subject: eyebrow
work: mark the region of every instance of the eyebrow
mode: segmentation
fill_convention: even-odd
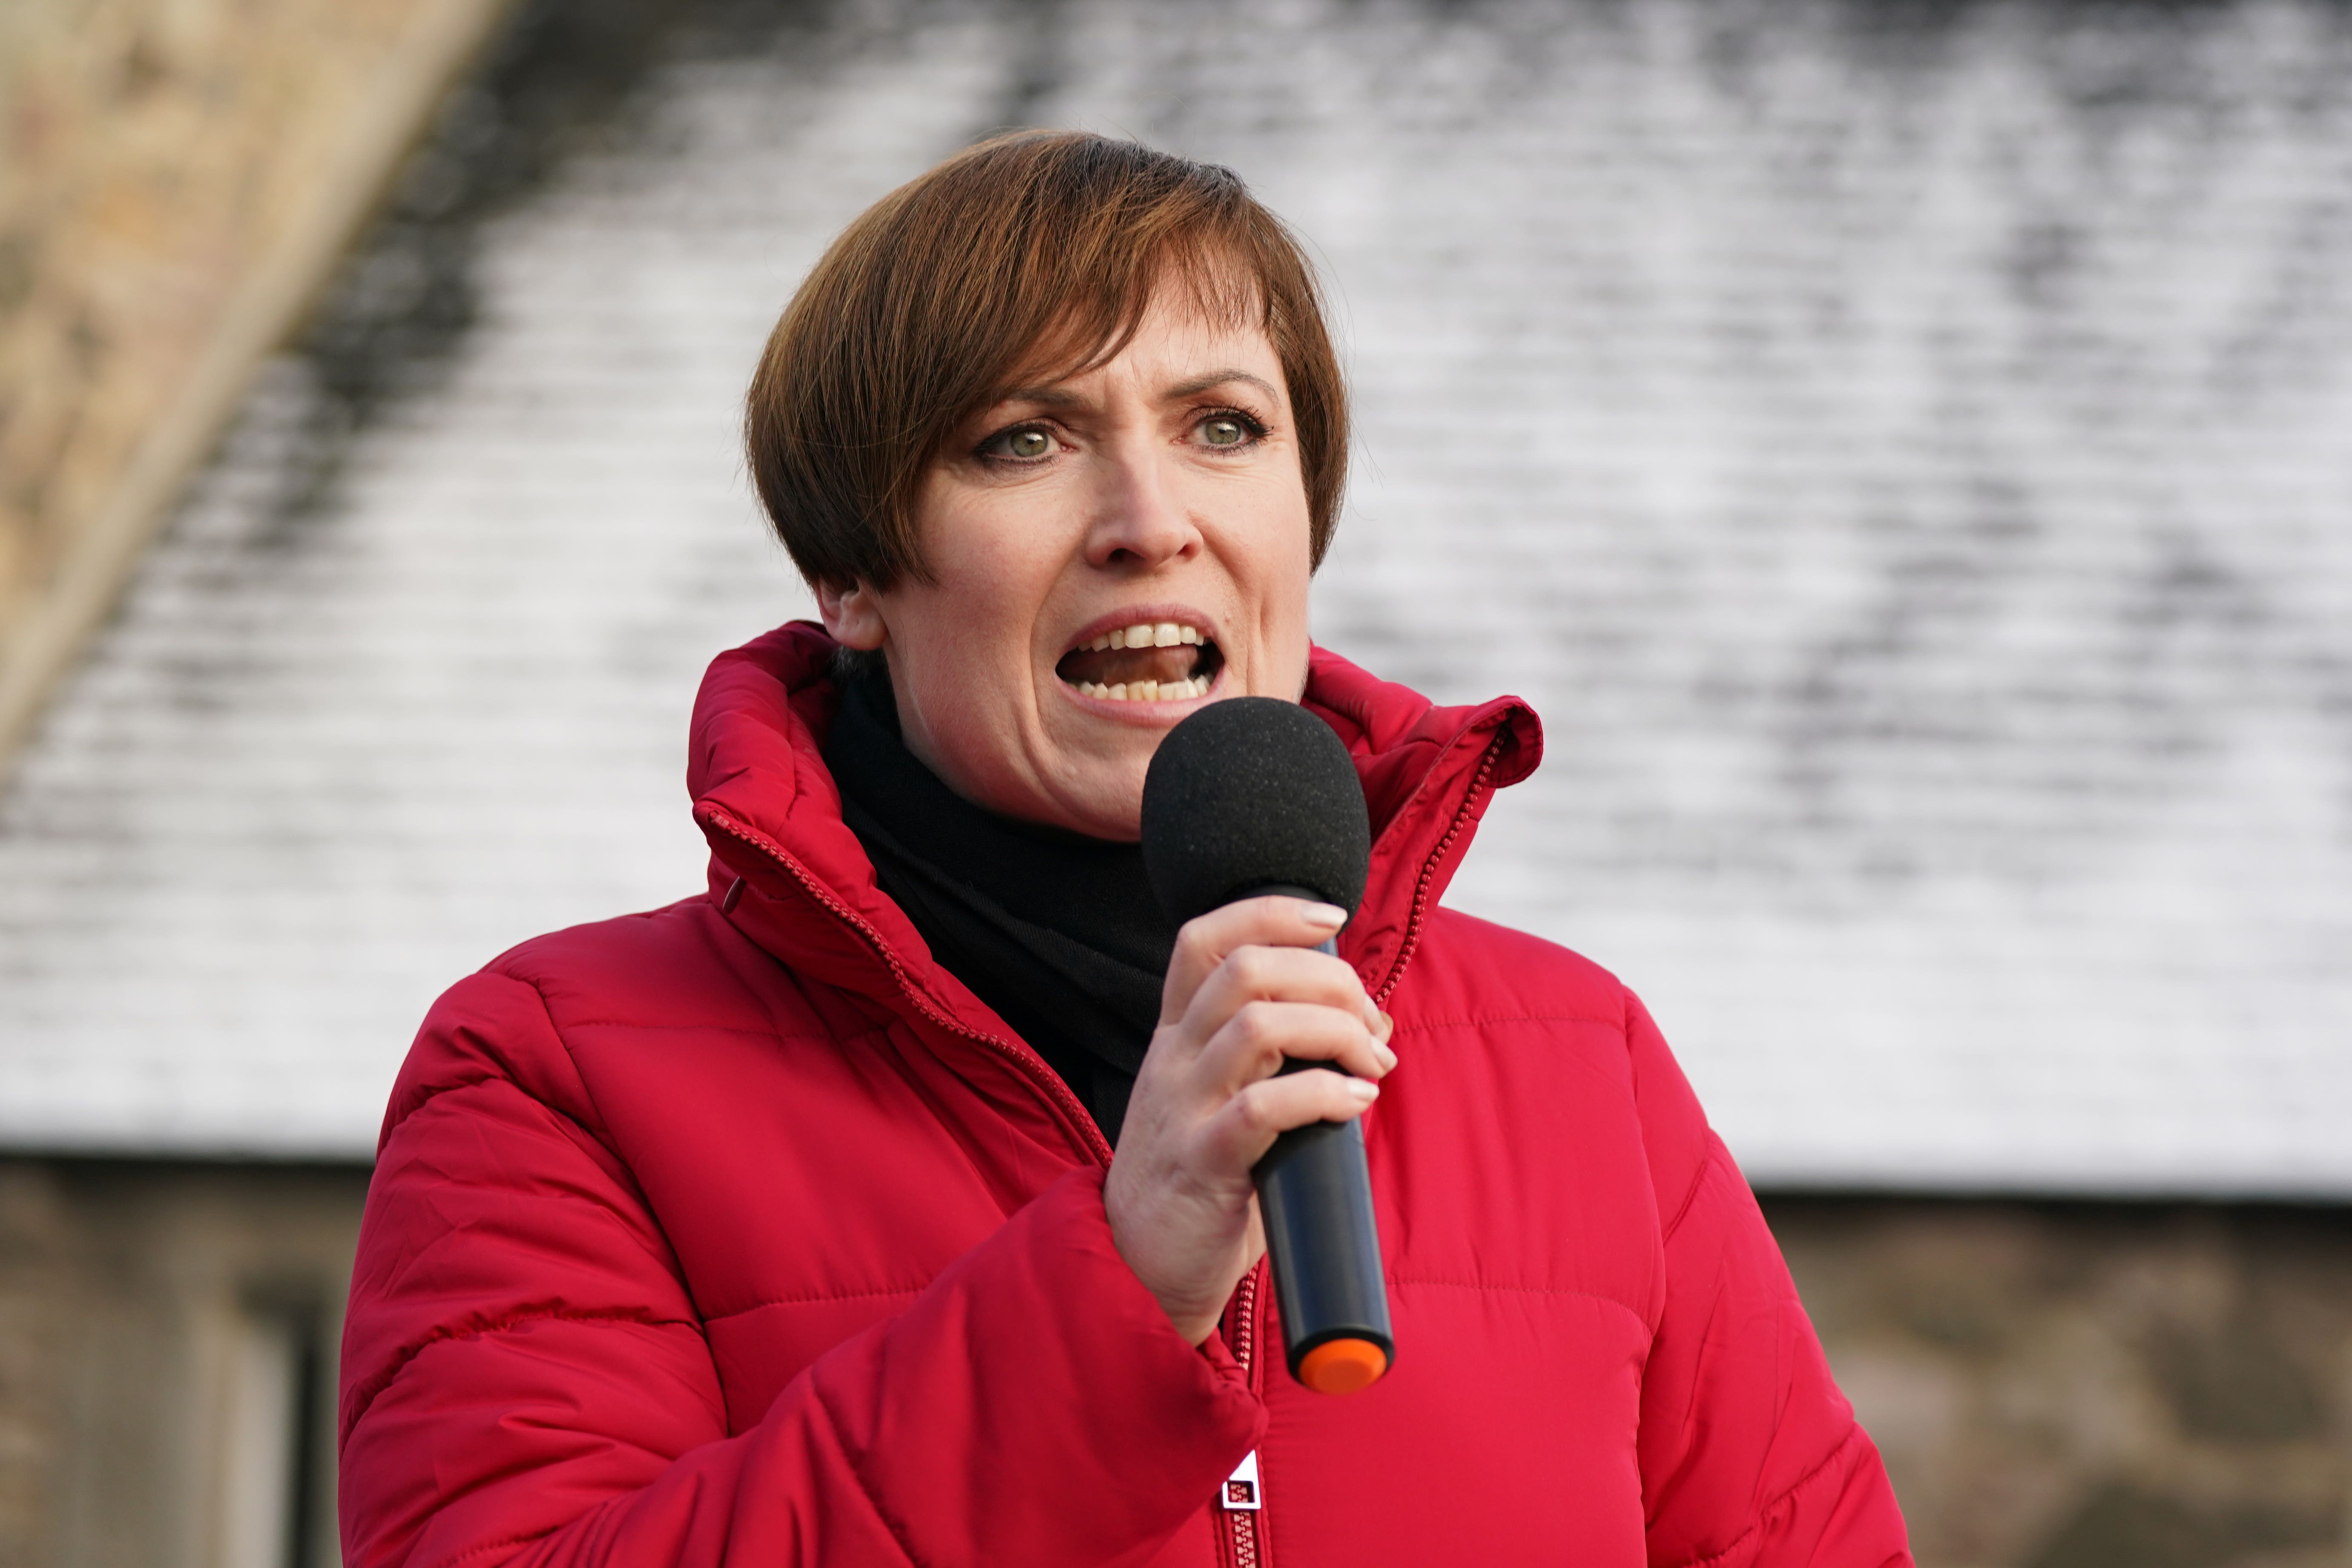
[[[1270,399],[1280,401],[1277,389],[1261,377],[1240,369],[1223,369],[1211,372],[1179,384],[1168,390],[1165,395],[1174,398],[1191,396],[1233,382],[1241,382],[1256,387]]]
[[[1236,381],[1256,387],[1270,399],[1279,402],[1278,389],[1258,375],[1237,368],[1226,368],[1209,372],[1168,387],[1161,395],[1172,399],[1189,397]],[[1013,388],[998,400],[1002,403],[1029,402],[1056,407],[1072,405],[1085,401],[1080,395],[1058,385]]]

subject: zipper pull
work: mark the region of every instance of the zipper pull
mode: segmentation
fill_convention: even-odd
[[[1255,1511],[1262,1508],[1257,1454],[1253,1449],[1243,1459],[1224,1483],[1221,1493],[1219,1505],[1223,1510]]]

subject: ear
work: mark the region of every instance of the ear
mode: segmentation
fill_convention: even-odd
[[[822,618],[828,634],[843,647],[860,651],[881,649],[887,640],[887,629],[875,592],[861,580],[848,584],[819,584],[815,590]]]

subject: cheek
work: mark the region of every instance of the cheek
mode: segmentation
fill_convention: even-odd
[[[925,615],[915,616],[908,659],[908,674],[928,728],[941,742],[971,742],[1011,726],[1025,656],[1024,627],[1015,624],[1002,595],[979,587],[959,591],[944,577]]]
[[[1280,651],[1303,650],[1307,639],[1311,582],[1309,516],[1303,504],[1292,503],[1277,510],[1255,534],[1256,546],[1249,567],[1261,604],[1261,623]]]
[[[968,504],[938,519],[928,539],[926,554],[934,580],[920,591],[921,636],[929,659],[949,685],[982,685],[991,674],[1027,663],[1030,643],[1052,576],[1050,563],[1037,559],[1038,531],[1017,508]]]
[[[1035,630],[1052,577],[1034,558],[1037,531],[1015,508],[967,503],[936,510],[928,521],[926,554],[933,580],[903,588],[894,639],[904,655],[905,675],[927,731],[940,752],[971,759],[992,757],[1022,723]]]
[[[982,613],[991,602],[982,595],[959,593],[944,574],[938,587],[925,590],[928,602],[908,617],[894,637],[894,672],[898,686],[900,719],[910,749],[958,792],[986,805],[999,803],[1006,779],[1016,775],[1024,721],[1021,671],[997,654],[1004,640],[1003,629]]]

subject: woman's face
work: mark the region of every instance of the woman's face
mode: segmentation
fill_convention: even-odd
[[[885,649],[908,748],[959,794],[991,811],[1111,839],[1136,839],[1146,767],[1165,731],[1206,703],[1234,695],[1301,696],[1308,660],[1309,513],[1286,385],[1276,353],[1262,330],[1216,326],[1163,290],[1126,350],[1098,369],[1014,391],[961,430],[927,476],[918,505],[920,544],[933,581],[819,592],[827,629],[847,647]]]

